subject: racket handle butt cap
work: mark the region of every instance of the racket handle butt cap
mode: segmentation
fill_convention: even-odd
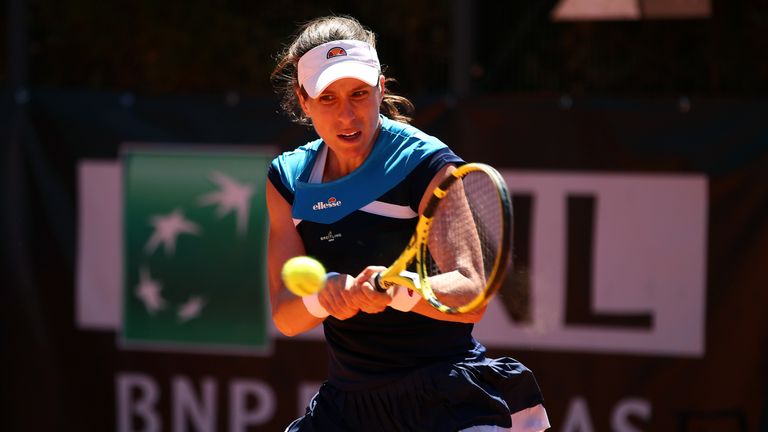
[[[373,280],[375,289],[380,292],[385,293],[383,292],[387,292],[387,289],[382,286],[381,283],[381,273],[377,273]]]

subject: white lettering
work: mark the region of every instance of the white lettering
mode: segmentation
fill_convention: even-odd
[[[593,432],[594,429],[586,400],[580,397],[578,397],[571,400],[563,423],[562,432]]]
[[[250,380],[235,380],[230,386],[230,432],[237,432],[245,431],[251,426],[263,424],[272,418],[276,410],[277,404],[276,397],[272,388],[266,384],[260,381]],[[255,399],[257,402],[249,409],[248,399]]]
[[[636,418],[646,422],[651,421],[651,405],[648,400],[637,398],[626,398],[617,402],[611,413],[611,431],[616,432],[640,432],[641,430],[630,423],[630,417]],[[594,432],[594,428],[587,401],[582,397],[575,397],[569,403],[561,431],[566,432]]]
[[[324,241],[333,242],[337,238],[341,238],[343,234],[338,233],[334,234],[330,230],[327,235],[319,237],[321,241]]]
[[[132,422],[134,416],[141,418],[145,427],[141,431],[148,432],[161,431],[161,425],[159,415],[155,409],[160,393],[157,385],[153,379],[147,375],[138,373],[119,373],[116,378],[117,404],[117,431],[122,432],[129,432],[139,430]],[[136,398],[132,397],[132,393],[137,393]]]
[[[170,429],[175,432],[191,430],[200,431],[218,431],[217,397],[218,381],[214,378],[207,377],[197,381],[193,378],[182,376],[175,376],[171,378],[170,395],[171,418],[168,422]],[[155,432],[168,427],[162,427],[162,414],[156,410],[161,394],[158,384],[151,376],[139,373],[118,373],[116,377],[117,419],[117,431],[122,432],[136,431]],[[248,430],[255,426],[262,425],[272,420],[277,409],[277,398],[272,388],[267,384],[259,380],[235,379],[229,385],[229,400],[225,402],[229,407],[229,432],[239,432]]]
[[[342,205],[342,201],[338,200],[332,200],[334,201],[322,202],[318,202],[311,208],[314,210],[322,210],[330,208],[339,207]]]
[[[612,413],[611,424],[613,432],[641,432],[641,430],[632,425],[629,420],[630,417],[635,417],[647,422],[651,420],[651,405],[649,401],[637,398],[628,398],[619,401]]]
[[[188,430],[187,425],[188,420],[193,426],[192,430],[207,431],[216,431],[216,419],[217,415],[216,402],[217,386],[215,380],[208,378],[202,379],[202,402],[196,397],[192,382],[187,377],[173,377],[172,386],[173,401],[172,406],[173,432],[183,432]]]

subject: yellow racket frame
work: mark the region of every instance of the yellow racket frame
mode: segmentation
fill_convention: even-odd
[[[512,206],[507,186],[501,175],[491,166],[480,163],[468,163],[457,168],[435,188],[418,222],[414,233],[405,249],[394,263],[386,270],[376,276],[376,286],[386,290],[396,285],[404,286],[417,292],[432,306],[443,313],[452,314],[467,313],[486,305],[502,285],[508,267],[511,251]],[[428,235],[435,212],[451,185],[456,181],[475,171],[483,171],[496,186],[500,205],[502,228],[500,239],[502,243],[483,291],[467,304],[455,308],[442,304],[437,298],[429,282],[428,270],[426,260]],[[415,258],[419,284],[402,274]]]

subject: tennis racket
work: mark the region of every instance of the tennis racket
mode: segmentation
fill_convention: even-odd
[[[511,256],[512,205],[506,185],[501,175],[491,166],[478,163],[470,163],[458,167],[434,190],[417,224],[415,231],[405,249],[393,264],[374,278],[376,288],[382,292],[399,284],[418,293],[432,306],[443,313],[453,314],[469,312],[486,305],[502,284]],[[416,272],[407,271],[412,264]]]

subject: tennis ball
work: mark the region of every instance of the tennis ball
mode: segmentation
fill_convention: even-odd
[[[298,296],[304,296],[316,293],[324,287],[326,272],[323,266],[319,261],[307,256],[296,256],[286,261],[282,267],[281,276],[286,287],[292,292]]]

